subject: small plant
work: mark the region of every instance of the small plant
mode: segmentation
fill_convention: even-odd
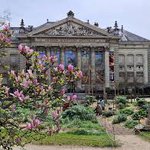
[[[96,103],[96,100],[94,96],[89,96],[88,94],[85,98],[86,104],[88,106],[94,103],[95,101]]]
[[[106,117],[110,117],[114,115],[115,114],[114,111],[111,110],[107,111],[106,111],[101,114]]]
[[[124,96],[118,96],[116,102],[116,104],[122,103],[122,104],[126,105],[127,101],[127,98]]]
[[[140,120],[142,118],[147,117],[147,111],[143,109],[142,109],[138,111],[133,113],[132,118],[134,120]]]
[[[122,109],[126,107],[127,102],[127,98],[124,96],[118,96],[116,100],[116,104],[119,109]]]
[[[121,115],[122,114],[126,114],[127,116],[130,115],[131,115],[135,112],[130,108],[127,108],[120,110]]]
[[[138,121],[136,120],[127,120],[125,123],[125,127],[132,129],[133,128],[138,124]]]
[[[137,102],[137,107],[138,105],[141,109],[145,104],[146,106],[147,101],[146,103],[145,99],[138,99]]]
[[[112,122],[113,124],[117,124],[123,122],[127,120],[127,116],[124,114],[117,114],[119,115],[115,116]]]
[[[63,119],[68,118],[70,119],[68,120],[75,120],[73,119],[77,118],[81,120],[85,120],[88,121],[88,120],[93,122],[97,122],[96,116],[92,108],[86,107],[82,105],[75,105],[73,106],[62,113],[62,117]]]
[[[138,112],[134,112],[132,115],[132,119],[135,120],[139,120],[141,117]]]

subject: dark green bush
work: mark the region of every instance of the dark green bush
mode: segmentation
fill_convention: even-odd
[[[147,101],[146,103],[145,99],[138,99],[137,102],[137,106],[142,107],[145,105],[146,105]]]
[[[92,104],[97,101],[94,96],[90,96],[88,94],[85,98],[86,107],[87,106],[88,106]]]
[[[119,115],[115,116],[112,122],[113,124],[117,124],[123,122],[127,120],[127,116],[124,114],[117,114]]]
[[[125,123],[125,127],[132,129],[133,128],[138,124],[138,121],[136,120],[127,120]]]
[[[126,105],[122,103],[118,103],[120,104],[117,104],[117,108],[119,109],[123,109],[127,106]]]
[[[135,120],[140,120],[142,118],[147,117],[147,111],[143,109],[140,109],[140,110],[134,113],[133,112],[132,119]]]
[[[138,112],[142,119],[142,117],[147,117],[147,113],[148,115],[147,110],[142,109],[141,108]]]
[[[120,110],[121,115],[122,114],[126,114],[127,116],[130,115],[131,115],[135,112],[130,108],[127,108]]]
[[[132,115],[132,119],[135,120],[139,120],[141,117],[138,112],[134,112]]]
[[[93,109],[88,107],[86,107],[82,105],[75,105],[73,106],[62,113],[62,118],[65,119],[65,118],[69,118],[69,120],[73,120],[77,118],[81,120],[84,120],[88,121],[88,120],[93,122],[97,122],[96,116]]]
[[[115,114],[114,111],[111,110],[107,111],[106,111],[101,114],[106,117],[110,117],[114,115]]]
[[[119,103],[126,105],[127,101],[127,98],[124,96],[118,96],[116,100],[116,104],[121,104]]]

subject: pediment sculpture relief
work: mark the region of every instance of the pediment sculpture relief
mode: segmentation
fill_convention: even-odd
[[[68,23],[64,24],[60,26],[54,28],[47,31],[46,34],[50,36],[88,36],[97,35],[101,35],[101,34],[86,27],[79,25],[71,23]]]

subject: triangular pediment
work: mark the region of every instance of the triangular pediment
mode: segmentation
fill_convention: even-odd
[[[41,26],[34,30],[30,33],[28,34],[31,36],[45,36],[49,37],[54,36],[91,36],[106,37],[110,37],[110,34],[108,33],[104,30],[93,25],[91,25],[87,23],[82,21],[75,18],[67,18],[60,21],[52,23],[46,23],[46,24]]]

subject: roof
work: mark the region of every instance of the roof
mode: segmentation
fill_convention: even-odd
[[[121,39],[123,42],[125,37],[127,41],[134,41],[132,42],[136,41],[141,42],[149,41],[149,40],[140,36],[130,32],[126,30],[123,30],[123,34]]]

